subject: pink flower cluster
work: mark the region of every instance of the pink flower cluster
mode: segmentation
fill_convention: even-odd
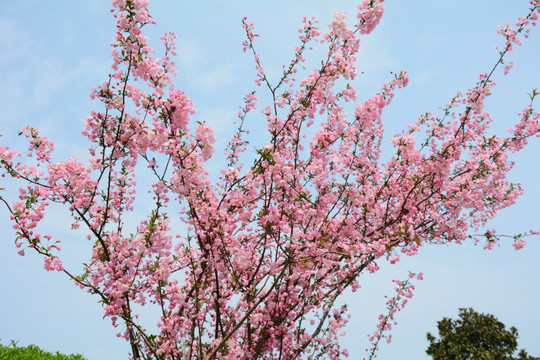
[[[540,7],[540,2],[537,0],[531,0],[530,2],[531,6],[530,11],[526,16],[519,16],[515,24],[515,28],[513,28],[509,22],[505,25],[499,24],[497,32],[503,36],[506,40],[503,51],[499,51],[501,57],[498,63],[503,63],[503,58],[506,53],[513,51],[513,46],[515,45],[522,46],[522,41],[518,35],[524,32],[524,38],[528,38],[532,26],[536,26],[538,19],[538,10]],[[511,63],[506,64],[504,74],[507,75],[514,64],[514,61],[509,62]],[[495,45],[495,49],[499,48]]]
[[[388,343],[390,343],[392,339],[392,335],[387,335],[387,333],[391,331],[393,325],[397,325],[397,321],[395,319],[395,315],[397,312],[402,310],[407,303],[408,299],[412,298],[415,287],[409,282],[414,279],[423,280],[423,273],[410,273],[409,278],[403,281],[399,280],[392,280],[397,286],[395,290],[397,294],[386,302],[386,306],[388,313],[379,315],[379,322],[377,326],[377,330],[369,337],[369,341],[373,343],[372,347],[366,350],[369,354],[369,359],[376,357],[376,353],[381,339],[386,338]]]
[[[281,78],[273,85],[267,77],[255,47],[254,24],[242,21],[247,38],[242,47],[254,56],[256,84],[268,87],[273,101],[261,107],[270,139],[256,148],[252,164],[240,164],[239,155],[248,148],[244,121],[262,101],[252,91],[246,95],[238,115],[237,131],[225,150],[228,162],[215,182],[204,167],[214,152],[215,134],[207,124],[194,121],[195,107],[187,95],[173,84],[174,33],[164,35],[165,54],[157,59],[141,29],[152,22],[145,0],[115,0],[113,10],[117,23],[110,76],[90,94],[102,104],[102,110],[90,113],[83,134],[90,142],[88,165],[73,157],[63,162],[51,163],[52,143],[28,126],[22,132],[30,140],[30,159],[23,164],[19,153],[0,145],[0,162],[3,173],[23,182],[18,200],[9,207],[17,234],[17,247],[30,247],[44,256],[46,270],[64,271],[77,285],[100,298],[106,315],[130,344],[132,358],[165,359],[341,358],[349,353],[338,344],[348,317],[345,307],[337,307],[337,301],[347,288],[357,291],[361,274],[377,271],[382,263],[398,263],[401,254],[412,255],[428,243],[465,242],[471,229],[480,229],[500,210],[514,203],[523,190],[506,178],[512,166],[507,155],[524,147],[529,139],[540,134],[539,113],[527,105],[511,133],[506,137],[489,134],[491,119],[484,102],[494,89],[490,74],[481,74],[474,88],[455,95],[441,116],[428,112],[391,139],[396,153],[386,162],[379,160],[384,133],[382,115],[397,90],[408,85],[407,72],[396,73],[373,96],[355,106],[352,114],[347,114],[345,103],[357,101],[355,88],[346,82],[356,78],[357,33],[369,34],[383,15],[382,0],[365,0],[359,7],[355,31],[347,26],[345,13],[335,12],[328,33],[320,34],[316,19],[304,19],[294,57],[284,66]],[[82,229],[94,246],[82,273],[77,275],[64,268],[57,252],[60,248],[49,235],[39,234],[38,227],[51,201],[65,205],[73,217],[72,227]],[[372,353],[394,323],[394,316],[413,294],[410,280],[397,281],[396,296],[387,301],[388,315],[381,315]],[[496,65],[536,20],[540,2],[536,1],[528,16],[519,19],[518,30],[500,29],[508,43]],[[300,78],[298,68],[306,66],[305,55],[312,45],[326,46],[326,55],[320,65]],[[138,220],[134,207],[142,188],[153,198],[146,217]],[[138,313],[147,306],[157,308],[156,333],[151,333]],[[181,206],[180,217],[188,229],[184,235],[176,234],[171,223],[174,202]],[[526,242],[515,236],[514,248],[521,248]],[[488,245],[499,239],[487,232]]]

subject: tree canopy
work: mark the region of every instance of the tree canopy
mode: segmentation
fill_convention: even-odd
[[[445,317],[439,321],[437,326],[439,334],[438,338],[427,332],[427,338],[430,344],[425,352],[435,360],[450,360],[454,359],[467,360],[500,360],[519,359],[534,360],[539,358],[528,355],[522,348],[514,358],[518,345],[518,330],[513,326],[508,328],[493,315],[480,313],[471,308],[459,308],[459,319],[453,319]]]

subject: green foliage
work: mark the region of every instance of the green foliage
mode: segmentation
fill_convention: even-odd
[[[26,347],[17,347],[17,343],[12,340],[9,346],[5,346],[0,343],[0,360],[86,360],[82,355],[78,354],[65,355],[57,352],[55,354],[45,351],[34,345],[30,345]]]
[[[506,328],[504,324],[491,314],[478,313],[471,308],[459,308],[459,319],[455,320],[446,317],[439,321],[437,326],[440,338],[434,337],[431,333],[427,333],[427,338],[430,343],[426,353],[436,360],[539,360],[540,358],[529,356],[525,350],[521,349],[516,358],[512,356],[517,350],[518,330],[514,327]]]

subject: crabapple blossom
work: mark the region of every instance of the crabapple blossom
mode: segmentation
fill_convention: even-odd
[[[154,24],[146,0],[113,0],[113,12],[117,24],[110,75],[90,93],[99,108],[88,115],[82,134],[89,143],[88,156],[53,162],[54,144],[29,125],[20,132],[29,141],[28,156],[23,159],[21,153],[0,144],[0,173],[19,183],[18,200],[12,203],[0,198],[11,214],[19,255],[31,249],[44,256],[44,269],[64,272],[77,286],[100,298],[105,316],[130,344],[132,359],[339,359],[349,354],[338,342],[349,319],[346,307],[337,304],[346,289],[359,290],[359,276],[378,271],[383,264],[399,262],[402,255],[415,255],[420,247],[435,243],[461,243],[472,238],[485,238],[487,249],[504,237],[491,230],[474,236],[498,211],[513,204],[523,190],[506,177],[513,164],[507,157],[540,133],[540,114],[532,108],[536,90],[506,136],[490,134],[491,117],[484,102],[496,88],[491,74],[498,70],[508,74],[515,62],[505,63],[507,54],[524,42],[538,18],[540,0],[533,0],[528,14],[498,29],[504,41],[492,72],[480,74],[474,88],[455,94],[439,116],[429,111],[390,140],[395,152],[386,162],[380,158],[384,132],[382,114],[397,92],[410,82],[406,70],[393,73],[376,94],[359,101],[352,82],[357,76],[356,62],[361,35],[370,34],[384,15],[383,0],[363,0],[351,28],[344,13],[336,11],[326,33],[319,29],[317,18],[304,18],[293,58],[283,65],[280,80],[271,83],[256,47],[255,25],[244,18],[241,24],[247,36],[241,48],[254,58],[256,91],[269,91],[270,103],[248,91],[238,112],[237,129],[225,150],[227,162],[216,176],[209,175],[206,164],[214,152],[215,134],[208,124],[196,120],[196,106],[186,93],[174,85],[175,34],[167,33],[162,38],[166,52],[158,58],[145,37],[145,25]],[[63,205],[72,216],[71,228],[81,230],[93,246],[80,274],[62,263],[60,241],[40,228],[51,203]],[[395,316],[413,295],[413,279],[422,280],[422,273],[396,282],[396,294],[386,302],[388,313],[380,315],[369,352],[371,358],[395,322]],[[267,127],[268,137],[255,146],[252,162],[239,161],[250,155],[247,138],[250,117],[257,117]],[[317,68],[307,69],[306,56],[315,45],[327,51]],[[136,199],[149,193],[152,200],[145,217],[136,219]],[[159,311],[152,331],[148,330],[140,313],[148,307]],[[524,236],[537,235],[535,231],[514,236],[515,249],[525,246]],[[172,218],[179,217],[188,230],[178,235]],[[178,203],[180,215],[168,207]]]

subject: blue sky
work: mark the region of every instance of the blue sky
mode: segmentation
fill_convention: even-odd
[[[25,145],[16,136],[25,123],[38,127],[57,144],[58,160],[84,153],[87,145],[80,133],[89,111],[100,106],[89,100],[90,89],[105,81],[109,69],[110,47],[115,31],[109,1],[53,1],[5,0],[0,3],[0,126],[1,142],[20,149]],[[455,316],[459,307],[470,307],[495,315],[508,326],[516,326],[520,334],[519,344],[533,355],[540,356],[540,344],[537,340],[540,320],[540,240],[532,237],[525,249],[516,252],[509,241],[489,252],[473,244],[429,247],[395,265],[384,265],[379,273],[362,278],[360,291],[346,296],[352,315],[344,341],[354,360],[364,356],[368,334],[373,332],[378,316],[384,309],[384,295],[392,292],[392,280],[406,277],[407,271],[424,272],[425,280],[418,283],[414,298],[398,316],[392,344],[384,344],[379,354],[380,359],[427,359],[425,333],[436,329],[436,322],[444,316]],[[370,36],[362,39],[358,67],[365,74],[355,79],[360,101],[376,92],[392,71],[408,70],[410,85],[397,93],[392,104],[384,114],[387,138],[424,113],[445,104],[455,92],[471,88],[479,74],[490,70],[498,55],[492,46],[503,42],[496,32],[497,24],[512,21],[527,11],[528,1],[408,1],[388,0],[381,24]],[[298,28],[304,15],[317,15],[323,29],[330,20],[331,11],[344,10],[354,19],[356,1],[151,1],[150,10],[157,23],[148,33],[152,45],[160,51],[159,35],[171,30],[178,34],[177,83],[194,101],[198,111],[194,119],[206,121],[216,129],[217,151],[223,148],[229,137],[231,125],[244,94],[254,89],[254,71],[251,57],[241,52],[242,35],[241,18],[246,15],[256,26],[258,48],[269,75],[275,74],[292,56]],[[51,351],[80,352],[91,360],[127,358],[128,344],[119,339],[94,298],[75,287],[60,274],[44,272],[41,258],[28,252],[25,257],[18,256],[13,242],[14,236],[6,209],[0,207],[0,287],[0,338],[4,343],[12,339],[23,345],[33,343]],[[486,104],[495,119],[492,131],[501,134],[517,120],[516,114],[528,103],[527,93],[540,86],[540,31],[539,27],[510,57],[517,62],[509,76],[495,75],[498,84]],[[525,193],[514,206],[500,213],[489,225],[508,235],[540,226],[538,215],[540,188],[538,164],[539,142],[536,138],[522,154],[512,157],[517,163],[510,177],[524,186]],[[85,240],[63,230],[67,215],[59,212],[52,215],[46,226],[62,235],[65,263],[78,269],[89,247]],[[9,188],[8,198],[14,194],[13,182],[1,178],[2,186]],[[220,153],[208,165],[213,172],[220,167]]]

